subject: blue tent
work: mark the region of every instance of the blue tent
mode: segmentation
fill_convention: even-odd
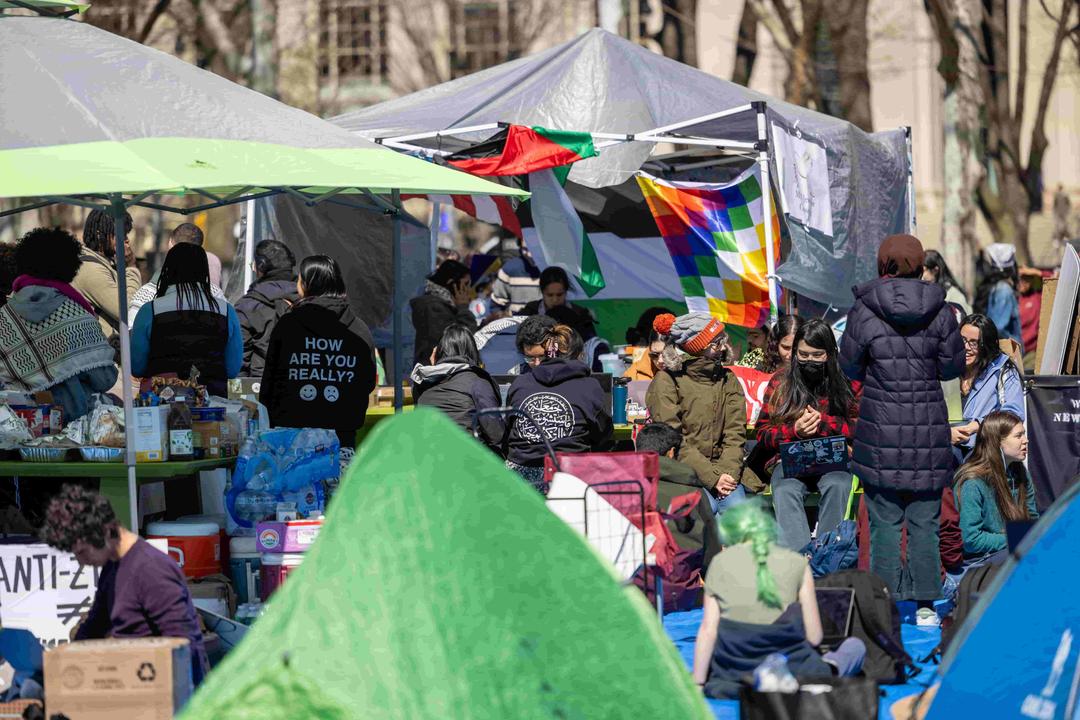
[[[1080,564],[1080,504],[1077,500],[1080,486],[1074,486],[1047,511],[995,577],[988,591],[982,596],[960,630],[938,673],[942,682],[927,716],[931,719],[1013,717],[1040,720],[1080,718],[1080,576],[1076,575]]]

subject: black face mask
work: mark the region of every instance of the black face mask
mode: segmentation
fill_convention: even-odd
[[[815,387],[821,384],[826,377],[826,363],[823,361],[817,361],[797,360],[798,368],[805,382],[811,387]]]

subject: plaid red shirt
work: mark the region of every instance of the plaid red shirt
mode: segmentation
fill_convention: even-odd
[[[766,389],[763,405],[755,426],[756,438],[763,449],[779,452],[780,443],[792,442],[801,439],[795,432],[795,420],[785,423],[776,422],[771,418],[778,409],[773,397],[781,378],[779,373],[772,377]],[[851,384],[855,399],[849,408],[846,416],[828,415],[829,405],[827,397],[819,398],[816,407],[821,414],[821,421],[816,437],[824,437],[842,435],[851,441],[858,415],[858,408],[862,386],[860,382],[854,380]]]

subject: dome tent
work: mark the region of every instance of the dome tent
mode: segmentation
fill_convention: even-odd
[[[583,539],[546,509],[542,499],[440,413],[420,409],[381,423],[362,446],[334,500],[320,537],[302,566],[278,593],[245,640],[208,678],[183,713],[181,720],[298,718],[538,718],[711,717],[704,701],[644,599],[633,589],[621,587]]]

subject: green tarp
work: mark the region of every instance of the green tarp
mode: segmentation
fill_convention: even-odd
[[[711,718],[709,711],[652,610],[635,589],[621,587],[583,539],[546,509],[541,497],[441,414],[420,409],[382,422],[363,445],[333,501],[323,532],[302,566],[288,580],[240,646],[208,678],[181,716],[181,720],[265,720],[306,718],[469,719]]]

